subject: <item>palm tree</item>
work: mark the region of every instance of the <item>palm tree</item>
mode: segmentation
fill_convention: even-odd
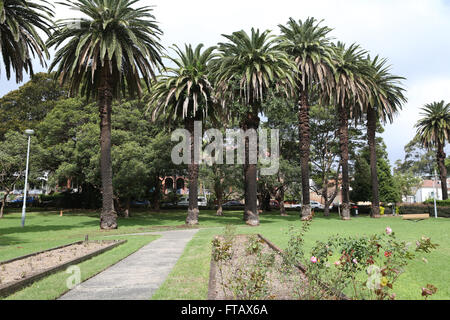
[[[369,55],[366,60],[371,70],[370,77],[370,98],[366,107],[367,119],[367,134],[370,156],[370,162],[372,186],[372,204],[371,217],[376,218],[380,216],[380,205],[377,166],[376,141],[376,131],[377,123],[380,118],[385,124],[388,120],[391,124],[394,117],[402,107],[407,100],[404,94],[404,90],[401,86],[401,80],[405,80],[405,78],[390,74],[390,66],[386,66],[387,60],[376,56],[372,61]]]
[[[41,65],[45,67],[45,60],[50,57],[44,42],[37,32],[37,28],[49,36],[52,25],[51,18],[53,15],[53,10],[48,6],[48,2],[42,0],[39,4],[31,1],[21,0],[0,0],[0,51],[2,56],[7,78],[9,80],[11,76],[11,68],[15,73],[17,84],[23,80],[23,70],[33,76],[33,70],[32,59],[37,57]]]
[[[442,101],[440,102],[434,102],[426,105],[420,110],[424,111],[421,113],[422,119],[419,120],[416,125],[417,130],[417,134],[422,144],[428,149],[432,149],[436,148],[436,156],[438,168],[439,168],[443,200],[448,200],[447,176],[447,172],[445,164],[446,155],[444,151],[446,142],[450,141],[450,103],[446,103]]]
[[[191,158],[188,166],[189,172],[189,201],[188,214],[186,220],[186,224],[191,225],[197,225],[199,212],[198,205],[198,185],[199,161],[195,161],[194,138],[194,127],[195,121],[204,121],[209,111],[213,106],[214,101],[213,94],[213,88],[210,82],[210,72],[209,63],[215,56],[214,51],[215,47],[208,48],[202,52],[203,44],[199,44],[194,50],[191,45],[186,45],[184,53],[176,45],[174,49],[178,58],[166,57],[177,66],[174,68],[167,68],[168,74],[159,76],[152,88],[149,106],[152,110],[154,121],[159,116],[163,114],[167,116],[168,120],[184,120],[185,128],[190,132]],[[209,114],[213,114],[215,110],[210,110]]]
[[[350,220],[349,178],[349,168],[348,164],[349,158],[349,119],[360,113],[368,99],[367,93],[369,92],[369,87],[367,83],[369,72],[368,64],[363,61],[367,51],[362,50],[358,45],[352,44],[347,48],[343,43],[339,42],[334,47],[334,69],[335,85],[332,96],[332,101],[336,104],[339,120],[339,136],[341,160],[342,178],[342,219],[346,220]]]
[[[299,72],[296,79],[296,87],[298,91],[298,125],[300,145],[300,153],[302,188],[302,219],[308,219],[311,214],[309,172],[310,150],[309,98],[314,85],[319,84],[319,88],[328,93],[332,87],[333,78],[331,57],[332,51],[330,44],[330,40],[327,36],[332,29],[325,27],[320,27],[314,18],[307,18],[304,23],[300,19],[298,23],[291,17],[286,26],[278,25],[282,32],[281,41],[281,45],[286,52],[292,57],[296,64]]]
[[[82,13],[87,17],[78,19],[67,19],[58,22],[56,29],[47,42],[48,46],[62,47],[58,50],[50,67],[50,71],[57,66],[56,77],[63,83],[69,83],[71,95],[76,95],[79,91],[88,98],[93,95],[97,100],[100,118],[100,131],[101,157],[100,162],[102,186],[102,209],[100,223],[101,229],[112,229],[117,228],[117,215],[114,209],[113,196],[111,158],[111,122],[112,100],[126,94],[132,97],[141,94],[142,88],[140,76],[148,87],[155,76],[154,69],[162,66],[160,53],[163,47],[159,44],[159,37],[162,33],[154,19],[151,7],[132,8],[136,0],[69,0],[64,4],[73,9]]]
[[[242,30],[229,35],[222,35],[230,41],[219,44],[220,57],[214,62],[214,76],[217,83],[217,89],[223,102],[232,100],[236,95],[240,104],[243,108],[240,127],[244,130],[257,130],[260,122],[259,114],[263,111],[263,102],[269,88],[274,87],[283,88],[287,94],[292,90],[294,82],[293,73],[296,69],[295,65],[289,58],[287,54],[278,47],[278,39],[271,35],[269,30],[261,32],[252,28],[250,35]],[[244,219],[248,225],[254,226],[259,225],[259,219],[257,205],[257,165],[249,162],[249,141],[246,137],[245,142],[244,186],[245,196],[245,204]]]

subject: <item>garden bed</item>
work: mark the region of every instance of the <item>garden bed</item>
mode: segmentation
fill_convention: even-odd
[[[305,275],[297,267],[289,267],[290,270],[286,270],[280,253],[274,246],[259,235],[237,235],[233,237],[231,249],[231,259],[224,261],[215,261],[214,256],[214,252],[211,261],[210,277],[208,295],[208,300],[257,299],[290,300],[298,298],[299,294],[298,290],[303,286],[298,285],[306,281]],[[260,246],[260,251],[256,254],[249,254],[249,247],[254,248],[255,239]],[[269,267],[260,265],[272,260]],[[215,238],[224,241],[222,235]],[[261,268],[265,269],[261,272],[259,272]]]
[[[44,277],[71,265],[77,264],[93,257],[126,242],[126,240],[119,241],[113,240],[108,241],[81,241],[39,252],[20,257],[6,261],[0,263],[0,296],[6,296]]]

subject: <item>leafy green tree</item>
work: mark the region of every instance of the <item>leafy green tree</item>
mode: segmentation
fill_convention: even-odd
[[[394,171],[394,181],[395,179],[397,185],[399,186],[401,194],[405,199],[409,196],[413,195],[416,191],[417,188],[421,185],[422,181],[422,179],[413,175],[411,172],[402,173],[395,170]]]
[[[32,76],[30,80],[19,88],[8,93],[0,99],[0,121],[2,125],[0,128],[0,140],[10,130],[22,133],[26,129],[35,129],[37,125],[53,108],[59,99],[68,95],[66,88],[60,86],[57,81],[53,79],[53,76],[46,73],[37,73]]]
[[[376,149],[377,155],[377,170],[379,178],[379,191],[380,201],[387,203],[396,203],[401,201],[401,193],[399,185],[392,175],[385,144],[380,137],[377,141]],[[352,188],[351,199],[354,201],[369,201],[373,198],[372,191],[371,180],[367,178],[370,176],[370,151],[368,146],[359,151],[360,155],[357,159],[355,165],[355,171],[354,178],[352,182]]]
[[[396,163],[396,171],[403,173],[411,173],[416,176],[432,176],[435,168],[437,169],[436,165],[435,156],[435,151],[424,148],[417,134],[404,148],[405,156],[403,161],[399,160]]]
[[[448,200],[447,172],[445,164],[446,156],[444,150],[446,143],[450,141],[450,103],[446,103],[443,101],[427,104],[420,110],[424,111],[421,114],[422,118],[416,124],[418,138],[424,147],[428,149],[436,149],[436,157],[437,165],[439,169],[443,199],[444,200]]]
[[[240,127],[244,130],[257,130],[260,123],[259,114],[264,111],[262,103],[269,93],[269,89],[276,86],[289,93],[293,89],[294,81],[292,71],[296,69],[295,65],[290,59],[287,54],[278,47],[278,39],[271,35],[269,30],[261,32],[252,28],[250,35],[242,30],[229,35],[223,35],[229,42],[219,43],[219,58],[214,61],[214,75],[217,88],[223,103],[234,102],[240,106],[236,110],[231,110],[239,115],[240,121]],[[259,218],[257,204],[257,164],[249,164],[249,139],[245,138],[244,191],[245,201],[244,220],[248,225],[255,226],[259,225]]]
[[[24,185],[24,180],[26,164],[27,144],[28,144],[26,135],[14,131],[10,131],[5,135],[4,139],[0,144],[0,190],[4,191],[1,201],[0,218],[2,218],[8,195],[14,190],[14,187],[19,187]],[[36,138],[37,137],[32,137],[30,151],[29,183],[31,184],[36,182],[36,178],[40,175],[41,171],[37,160],[40,158],[41,150]]]
[[[56,53],[54,60],[50,66],[50,70],[56,69],[56,75],[63,83],[69,83],[71,94],[78,94],[80,87],[83,95],[96,97],[100,116],[100,156],[102,187],[102,210],[100,220],[100,229],[117,229],[117,215],[114,209],[114,202],[113,181],[111,159],[111,116],[113,99],[126,94],[132,97],[141,94],[141,77],[149,88],[151,79],[155,77],[155,68],[159,68],[162,64],[160,53],[162,47],[159,43],[159,37],[162,33],[154,19],[151,6],[135,7],[136,0],[74,0],[65,2],[68,7],[84,14],[85,18],[64,20],[59,23],[47,42],[48,47],[61,47]]]
[[[309,18],[304,21],[300,20],[297,22],[291,17],[286,26],[278,25],[282,33],[281,39],[282,47],[292,58],[296,63],[298,70],[296,81],[298,113],[298,122],[300,146],[301,173],[302,185],[302,219],[308,219],[311,214],[310,197],[310,176],[309,172],[310,152],[310,145],[311,141],[310,134],[310,100],[312,89],[323,90],[329,94],[333,84],[332,63],[331,59],[332,52],[328,36],[332,29],[325,27],[321,27],[314,18]]]
[[[167,68],[168,74],[159,76],[152,89],[149,107],[152,111],[154,120],[161,116],[165,116],[167,122],[183,120],[185,128],[190,134],[190,162],[188,166],[189,174],[189,203],[186,224],[191,225],[197,225],[199,212],[198,205],[198,187],[199,161],[195,161],[194,136],[194,131],[195,121],[205,121],[207,116],[213,116],[218,106],[214,104],[213,89],[211,83],[211,78],[209,64],[214,57],[214,47],[207,48],[202,52],[203,44],[199,44],[194,50],[191,45],[186,45],[184,52],[176,46],[174,49],[178,58],[166,57],[177,66],[174,68]]]
[[[51,19],[53,16],[53,11],[47,1],[43,1],[37,2],[25,0],[0,0],[0,49],[8,81],[11,76],[11,69],[15,74],[17,84],[23,80],[23,71],[33,74],[33,58],[38,58],[42,66],[45,66],[45,60],[50,57],[44,42],[38,33],[38,31],[44,32],[49,37],[52,24]]]

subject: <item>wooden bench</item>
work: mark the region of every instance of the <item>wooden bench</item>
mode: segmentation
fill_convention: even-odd
[[[407,215],[402,215],[402,220],[414,220],[418,221],[422,220],[429,219],[430,215],[428,214],[409,214]]]

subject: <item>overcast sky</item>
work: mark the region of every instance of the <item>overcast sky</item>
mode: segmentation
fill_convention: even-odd
[[[397,159],[402,159],[404,155],[403,147],[414,137],[415,132],[414,125],[419,117],[420,108],[427,103],[444,100],[450,103],[450,0],[317,0],[313,1],[291,0],[230,0],[226,1],[196,0],[189,1],[177,0],[141,0],[142,5],[155,5],[154,13],[164,33],[162,43],[167,48],[173,44],[183,45],[185,43],[213,45],[225,39],[220,34],[227,34],[243,29],[247,31],[252,27],[271,30],[278,34],[278,24],[285,23],[291,16],[295,19],[305,19],[310,16],[324,20],[324,24],[334,29],[330,35],[349,44],[355,41],[373,55],[379,54],[389,59],[393,73],[407,78],[406,85],[408,102],[393,124],[387,125],[383,137],[386,142],[392,166]],[[2,70],[0,77],[0,96],[18,87],[13,80],[7,81]],[[75,17],[74,13],[57,4],[56,11],[57,18]],[[36,71],[41,70],[36,63]]]

